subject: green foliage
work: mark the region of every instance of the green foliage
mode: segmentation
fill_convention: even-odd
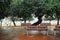
[[[45,16],[44,20],[51,20],[49,21],[54,20],[56,19],[50,16],[46,17]]]
[[[0,0],[0,20],[3,19],[3,18],[8,16],[5,12],[6,8],[9,7],[10,1],[12,0]]]
[[[30,18],[32,18],[32,14],[35,15],[35,17],[40,17],[40,16],[43,16],[46,15],[47,17],[50,16],[52,18],[52,17],[54,18],[53,16],[55,16],[55,18],[60,18],[60,0],[13,0],[11,2],[10,5],[9,5],[10,7],[6,9],[7,11],[6,12],[8,13],[9,16],[14,16],[14,17],[16,16],[23,19],[23,20],[30,20]],[[48,19],[50,19],[48,18]]]
[[[32,10],[31,9],[33,8],[29,8],[27,4],[23,2],[20,0],[12,0],[11,5],[10,3],[10,7],[9,9],[8,7],[6,12],[8,12],[9,16],[14,16],[15,17],[16,16],[23,19],[24,20],[30,20],[31,16],[31,12]],[[22,4],[20,3],[22,2]]]
[[[0,2],[4,2],[4,0],[0,0]]]

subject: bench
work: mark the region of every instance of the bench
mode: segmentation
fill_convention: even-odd
[[[36,33],[37,34],[43,33],[41,34],[47,34],[48,36],[47,27],[43,26],[27,26],[26,30],[27,28],[27,34],[35,34]],[[30,33],[30,32],[31,32],[32,33]],[[34,33],[33,33],[33,32],[34,32]]]
[[[54,34],[57,35],[57,33],[60,34],[60,27],[56,27],[54,30]]]

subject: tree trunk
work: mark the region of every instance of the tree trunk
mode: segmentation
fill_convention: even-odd
[[[59,16],[57,19],[57,25],[59,25]]]
[[[26,20],[24,20],[24,24],[26,24]]]
[[[14,25],[15,27],[16,25],[14,21],[14,19],[12,19],[12,21]]]
[[[1,27],[2,25],[2,19],[1,21]]]
[[[51,20],[49,20],[50,22],[49,23],[51,24]]]
[[[38,21],[31,25],[35,25],[35,26],[39,25],[42,21],[42,17],[43,15],[39,16],[38,17]]]

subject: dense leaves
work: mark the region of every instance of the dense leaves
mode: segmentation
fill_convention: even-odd
[[[9,7],[10,1],[12,0],[0,0],[0,20],[3,19],[3,18],[8,16],[5,12],[6,8]]]
[[[3,8],[3,10],[0,9],[1,11],[0,10],[1,15],[4,15],[4,17],[6,16],[13,16],[13,18],[16,17],[22,18],[22,21],[23,19],[26,23],[26,20],[30,20],[33,16],[33,14],[35,18],[36,16],[38,19],[38,21],[32,25],[37,25],[41,23],[42,22],[42,18],[45,14],[45,18],[46,17],[50,16],[52,19],[55,18],[59,21],[60,17],[60,0],[10,0],[12,1],[8,0],[10,1],[6,0],[4,3],[6,4],[3,4],[7,6],[2,6]],[[0,17],[2,17],[3,19],[3,16]],[[9,6],[8,7],[8,5],[9,5]],[[6,9],[6,7],[7,7],[7,8]],[[3,11],[4,11],[4,12],[3,13]]]

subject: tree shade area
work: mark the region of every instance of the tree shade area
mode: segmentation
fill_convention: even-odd
[[[45,18],[46,17],[50,16],[53,20],[53,18],[57,20],[57,25],[59,25],[60,15],[60,0],[0,0],[0,6],[1,4],[0,9],[0,19],[4,18],[5,17],[11,16],[12,21],[14,22],[14,20],[15,17],[22,18],[22,20],[26,23],[27,20],[31,20],[33,17],[33,16],[38,18],[38,21],[35,23],[31,25],[38,25],[42,22],[42,18],[45,14]],[[14,23],[14,24],[15,24],[16,23]]]

